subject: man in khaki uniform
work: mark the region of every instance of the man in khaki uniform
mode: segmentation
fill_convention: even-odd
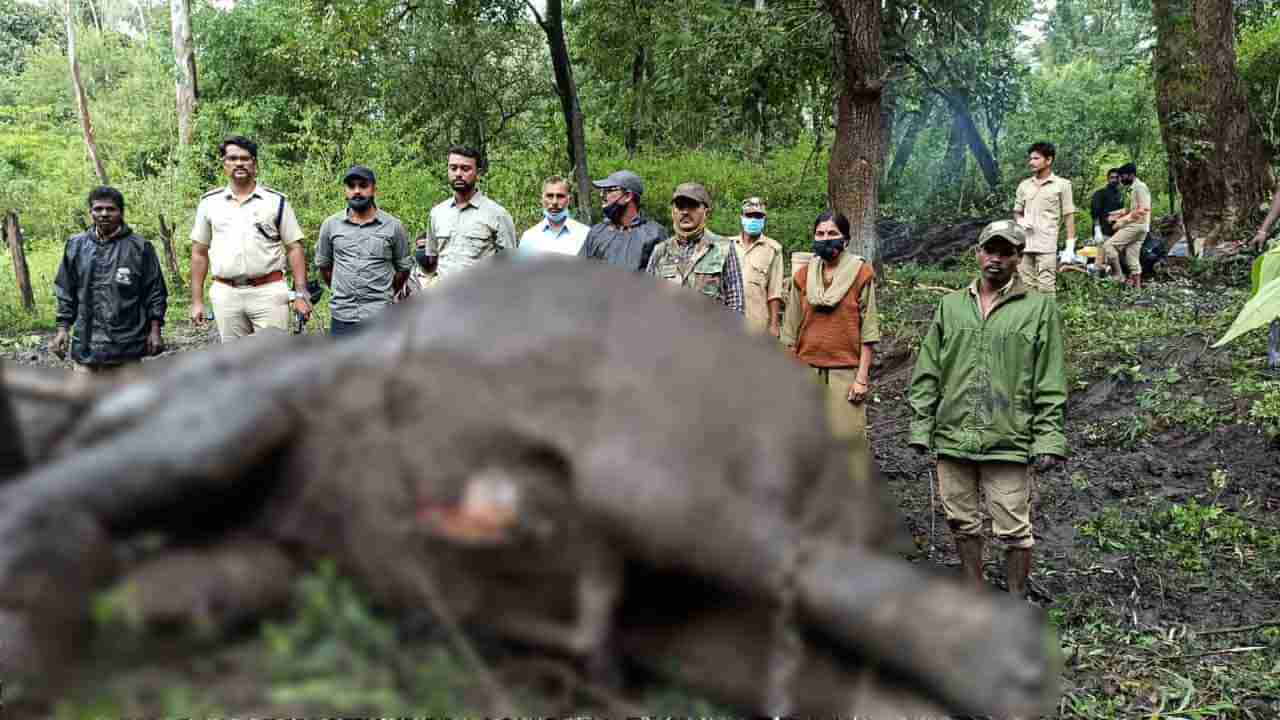
[[[440,279],[444,279],[502,251],[511,251],[517,248],[518,242],[513,219],[503,206],[490,199],[476,187],[478,180],[485,170],[480,151],[456,144],[447,151],[447,174],[453,197],[436,205],[430,210],[428,236],[434,240],[439,254],[437,273]],[[418,249],[426,249],[426,237],[420,237],[417,242]]]
[[[763,234],[767,217],[765,201],[758,197],[751,197],[743,202],[741,219],[742,231],[734,242],[734,248],[743,277],[745,314],[748,330],[753,333],[767,333],[773,337],[779,337],[780,319],[783,303],[783,253],[781,245],[776,241]]]
[[[222,342],[243,337],[263,328],[289,329],[289,307],[309,318],[311,310],[306,289],[306,264],[303,234],[293,210],[284,195],[257,183],[257,144],[239,135],[226,138],[218,148],[230,184],[204,194],[198,206],[192,230],[191,285],[191,320],[203,326],[205,310],[203,295],[205,276],[212,273],[213,282],[208,293]],[[296,295],[283,281],[286,259],[292,274]]]
[[[1057,151],[1051,143],[1039,142],[1030,146],[1028,153],[1028,164],[1034,175],[1021,182],[1016,191],[1014,214],[1016,222],[1023,228],[1026,235],[1026,245],[1018,269],[1024,285],[1047,294],[1056,294],[1059,226],[1065,224],[1068,247],[1075,249],[1074,205],[1071,182],[1053,174],[1052,165]]]
[[[1150,229],[1151,195],[1147,185],[1136,177],[1136,164],[1128,163],[1119,169],[1121,183],[1130,189],[1127,209],[1110,213],[1116,230],[1113,236],[1103,244],[1104,260],[1113,280],[1122,281],[1131,287],[1140,288],[1142,270],[1140,260],[1141,247]],[[1122,253],[1124,261],[1123,268],[1120,261]]]

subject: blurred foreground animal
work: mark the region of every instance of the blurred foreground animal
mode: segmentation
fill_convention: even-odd
[[[10,476],[0,490],[0,640],[6,668],[32,662],[15,647],[56,657],[85,616],[90,592],[120,578],[110,548],[146,532],[187,546],[130,569],[125,581],[171,592],[139,592],[144,613],[171,618],[197,611],[208,625],[231,621],[275,602],[252,576],[287,578],[293,567],[321,556],[334,558],[388,608],[436,607],[507,637],[593,662],[617,652],[751,713],[916,715],[948,712],[1028,717],[1046,712],[1056,690],[1055,649],[1039,611],[1001,595],[980,595],[881,552],[898,525],[878,480],[850,474],[847,451],[828,438],[823,405],[806,372],[765,340],[742,335],[738,316],[639,276],[596,264],[551,259],[491,265],[387,313],[382,322],[353,340],[261,336],[181,357],[133,382],[92,381],[10,368],[0,403],[0,443]],[[220,570],[175,582],[164,566],[180,567],[203,552]]]

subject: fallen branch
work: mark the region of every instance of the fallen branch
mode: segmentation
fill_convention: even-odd
[[[950,288],[941,286],[927,285],[916,285],[914,289],[921,290],[926,290],[935,292],[948,293],[955,291],[955,288]]]
[[[1191,659],[1224,654],[1240,654],[1254,652],[1268,649],[1268,646],[1246,646],[1195,653],[1182,654],[1169,656],[1161,656],[1153,659],[1159,661]]]
[[[1280,626],[1280,618],[1277,618],[1255,624],[1235,627],[1218,628],[1192,632],[1197,636],[1203,636],[1241,632],[1248,632],[1267,628]]]

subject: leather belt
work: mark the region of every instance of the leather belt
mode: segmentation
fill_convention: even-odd
[[[259,286],[278,281],[282,281],[284,277],[283,271],[278,270],[259,277],[240,280],[233,280],[214,276],[214,281],[238,288]]]

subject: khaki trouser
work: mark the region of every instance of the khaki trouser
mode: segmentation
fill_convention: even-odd
[[[857,369],[834,369],[814,368],[816,381],[825,386],[825,394],[829,426],[833,437],[851,442],[851,469],[856,473],[870,472],[870,449],[867,431],[866,401],[855,404],[848,401],[848,394],[857,374]]]
[[[979,490],[985,495],[987,511],[992,521],[993,535],[1010,548],[1032,548],[1034,541],[1030,520],[1031,474],[1029,465],[1012,462],[982,462],[940,457],[937,462],[939,496],[950,527],[956,536],[982,536],[982,521],[979,512]]]
[[[1125,277],[1124,267],[1128,267],[1128,275],[1133,276],[1141,275],[1140,252],[1147,233],[1143,225],[1135,223],[1123,227],[1117,230],[1114,235],[1103,244],[1103,252],[1106,265],[1110,271],[1113,278],[1121,279]],[[1121,254],[1123,254],[1124,268],[1120,263]]]
[[[1038,253],[1024,252],[1018,268],[1023,284],[1044,294],[1056,294],[1057,254],[1053,252],[1045,253]]]
[[[283,280],[258,286],[234,287],[216,281],[210,286],[209,296],[222,343],[243,337],[263,328],[274,328],[289,331],[289,313],[288,288]]]

